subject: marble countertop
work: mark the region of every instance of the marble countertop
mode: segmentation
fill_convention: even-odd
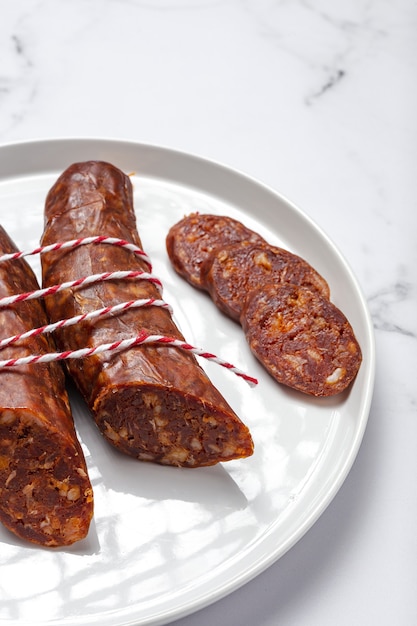
[[[354,466],[333,502],[304,537],[277,562],[248,584],[218,602],[176,622],[177,626],[244,626],[409,625],[417,623],[416,443],[417,439],[417,349],[417,217],[415,174],[417,162],[417,38],[417,4],[411,0],[354,0],[344,3],[325,0],[54,0],[14,0],[3,7],[0,25],[0,143],[53,137],[111,137],[167,146],[219,161],[246,173],[284,194],[323,228],[348,261],[367,298],[375,329],[377,364],[374,396],[366,433]]]

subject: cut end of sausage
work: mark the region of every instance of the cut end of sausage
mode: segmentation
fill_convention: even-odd
[[[53,547],[70,545],[86,536],[88,532],[93,513],[93,493],[82,453],[71,441],[67,441],[61,433],[46,432],[41,420],[30,412],[23,409],[3,409],[0,413],[0,521],[14,534],[25,540],[45,546]]]
[[[248,429],[233,412],[228,413],[203,402],[199,398],[166,388],[148,386],[147,388],[130,385],[115,391],[106,393],[94,410],[96,421],[101,431],[111,444],[122,451],[140,460],[181,467],[200,467],[250,456],[253,452],[253,443]]]

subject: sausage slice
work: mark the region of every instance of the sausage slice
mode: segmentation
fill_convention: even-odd
[[[301,286],[290,284],[269,284],[252,291],[242,312],[241,323],[251,350],[272,376],[279,382],[303,392],[316,396],[331,396],[344,390],[355,377],[361,362],[361,351],[351,326],[345,316],[335,305],[318,293]]]
[[[224,313],[239,322],[245,300],[253,289],[267,282],[282,283],[291,283],[308,287],[321,293],[325,298],[329,298],[330,292],[327,282],[310,264],[298,256],[284,249],[263,243],[246,244],[240,243],[218,248],[211,257],[204,262],[201,271],[203,279],[214,302]]]
[[[202,265],[212,254],[216,248],[229,244],[240,242],[264,242],[263,238],[258,234],[248,228],[238,221],[230,217],[207,214],[192,213],[171,227],[166,238],[166,244],[168,255],[175,270],[193,286],[204,290],[207,286],[201,272]]]

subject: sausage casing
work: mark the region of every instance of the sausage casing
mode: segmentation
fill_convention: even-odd
[[[203,466],[250,455],[254,449],[250,433],[209,379],[192,354],[172,346],[148,344],[115,353],[104,353],[68,363],[68,369],[88,404],[101,431],[111,443],[124,452],[142,460],[189,467]],[[121,238],[142,247],[136,224],[131,180],[123,172],[109,163],[91,161],[73,164],[59,178],[46,198],[43,244],[96,235]],[[126,311],[119,315],[62,329],[57,336],[58,345],[63,350],[91,347],[138,335],[140,331],[183,339],[168,310],[154,307]],[[146,263],[132,252],[115,246],[100,244],[84,246],[73,250],[47,252],[42,259],[43,286],[47,286],[106,271],[125,270],[148,270]],[[88,312],[103,307],[141,298],[159,298],[160,294],[154,284],[144,280],[118,280],[65,291],[46,298],[46,307],[52,321]]]
[[[76,435],[65,385],[64,372],[58,363],[39,363],[0,369],[0,519],[6,527],[21,538],[46,546],[69,545],[86,536],[93,513],[93,494],[82,449]],[[0,309],[2,337],[10,337],[47,324],[46,314],[42,303],[37,299],[13,304]],[[24,259],[0,261],[0,298],[32,291],[39,288],[36,277]],[[10,345],[0,351],[0,358],[6,360],[34,354],[43,354],[55,350],[52,341],[45,335],[38,335]],[[0,253],[5,254],[16,252],[17,248],[4,230],[0,226]]]

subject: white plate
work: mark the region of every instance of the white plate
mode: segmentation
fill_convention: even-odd
[[[368,417],[374,381],[374,342],[372,326],[365,299],[345,260],[327,237],[307,216],[275,192],[245,176],[220,165],[168,149],[123,141],[91,139],[64,139],[21,143],[0,147],[0,221],[21,249],[28,250],[37,245],[43,229],[43,204],[46,193],[61,171],[73,162],[91,159],[107,160],[133,175],[136,209],[142,242],[165,286],[164,296],[174,307],[176,320],[189,342],[214,352],[260,380],[255,389],[220,366],[200,361],[218,388],[251,430],[256,447],[254,457],[204,469],[179,469],[141,463],[117,453],[100,437],[80,398],[72,394],[76,426],[84,449],[95,494],[95,517],[87,539],[67,549],[42,549],[26,544],[0,527],[0,621],[17,626],[28,624],[101,625],[165,624],[205,606],[243,585],[279,558],[312,526],[340,488],[358,452]],[[304,257],[329,281],[333,300],[349,317],[363,351],[363,363],[351,390],[331,399],[313,399],[276,384],[250,354],[240,327],[220,314],[207,296],[195,290],[173,272],[165,251],[165,237],[169,227],[190,211],[227,214],[239,219],[275,244],[281,245]],[[35,270],[39,272],[39,258],[28,257]]]

